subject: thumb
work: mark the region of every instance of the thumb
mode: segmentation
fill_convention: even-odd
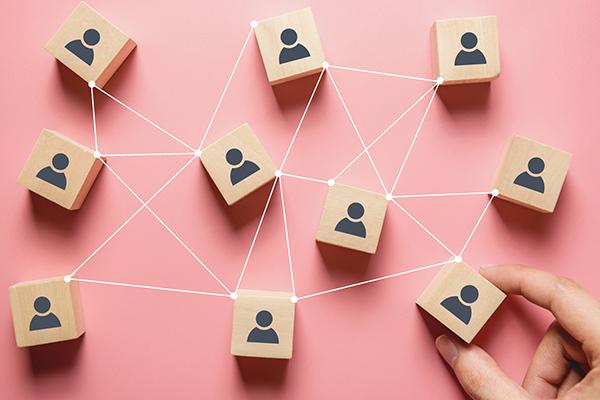
[[[453,370],[462,387],[473,400],[520,400],[531,399],[526,391],[509,378],[498,366],[494,360],[482,349],[475,345],[466,345],[446,335],[442,335],[436,339],[435,344],[440,354]]]

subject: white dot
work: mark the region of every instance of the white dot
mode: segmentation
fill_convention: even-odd
[[[70,283],[72,279],[73,278],[69,275],[65,275],[67,276],[64,276],[64,280],[66,283]]]
[[[256,20],[252,20],[250,23],[250,25],[252,28],[256,28],[258,24],[258,23]]]
[[[93,154],[96,159],[98,159],[102,156],[101,155],[100,151],[96,150]]]
[[[454,258],[455,263],[461,263],[463,259],[462,260],[462,256],[459,255]]]
[[[387,193],[385,196],[386,200],[390,201],[394,198],[393,197],[392,193]]]
[[[91,88],[94,88],[96,86],[95,81],[91,80],[88,82],[88,86]]]
[[[441,85],[444,83],[444,78],[440,76],[440,78],[439,76],[436,80],[436,84]]]
[[[202,153],[202,150],[200,149],[198,149],[194,151],[194,155],[197,157],[200,157]]]
[[[500,193],[501,192],[497,189],[493,189],[492,192],[492,196],[497,197]]]
[[[274,173],[275,176],[277,177],[281,177],[282,175],[282,174],[281,170],[276,170]]]
[[[296,303],[297,303],[299,299],[298,298],[297,296],[293,295],[291,298],[291,302],[295,304]]]
[[[328,69],[330,65],[328,62],[324,61],[322,64],[322,66],[324,69]]]
[[[238,298],[238,294],[234,292],[235,293],[231,293],[230,296],[230,297],[232,300],[236,300]]]
[[[334,186],[335,184],[335,180],[333,179],[329,179],[327,182],[328,185],[330,186]]]

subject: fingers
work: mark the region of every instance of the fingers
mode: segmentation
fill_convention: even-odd
[[[546,272],[519,265],[500,265],[502,266],[481,267],[480,273],[493,284],[505,292],[522,295],[530,301],[551,311],[564,329],[577,340],[582,343],[584,350],[590,357],[590,365],[600,365],[600,303],[574,282],[565,278],[561,278]]]
[[[442,335],[436,339],[436,346],[441,355],[453,370],[462,387],[473,400],[527,400],[531,399],[527,392],[504,374],[495,362],[487,353],[477,346],[473,345],[466,345],[446,335]]]

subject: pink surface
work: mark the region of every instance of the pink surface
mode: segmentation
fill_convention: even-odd
[[[313,9],[327,57],[331,64],[428,77],[430,73],[429,29],[434,19],[492,14],[499,16],[502,75],[490,85],[462,86],[439,91],[396,190],[396,194],[489,190],[506,138],[517,132],[575,154],[556,212],[545,216],[498,200],[493,203],[463,257],[470,265],[521,261],[577,280],[600,296],[600,271],[595,260],[598,233],[598,159],[597,74],[598,2],[447,1],[423,2],[253,2],[150,2],[91,1],[92,5],[135,39],[139,46],[105,88],[194,147],[199,144],[252,21],[308,6]],[[226,298],[81,283],[87,330],[81,341],[29,349],[16,348],[7,294],[0,304],[0,396],[13,399],[198,398],[429,398],[460,399],[464,396],[433,347],[433,336],[443,330],[425,322],[413,302],[436,272],[436,268],[298,302],[293,357],[289,362],[236,358],[229,354],[232,303]],[[16,178],[42,127],[52,128],[93,147],[89,90],[83,81],[58,64],[42,47],[77,2],[69,1],[3,3],[0,30],[4,48],[1,104],[3,167],[0,173],[3,197],[0,287],[24,280],[70,273],[140,205],[108,170],[102,171],[82,209],[74,213],[58,208],[16,184]],[[283,180],[297,292],[300,296],[441,261],[449,255],[396,207],[389,206],[378,253],[369,259],[315,245],[314,237],[327,186],[288,178]],[[241,205],[227,208],[199,162],[195,162],[150,204],[153,209],[233,290],[239,276],[268,193],[268,188]],[[83,278],[219,292],[221,288],[147,211],[143,211],[78,273]],[[311,79],[272,91],[267,82],[256,42],[252,37],[206,141],[210,143],[242,122],[249,121],[278,165],[281,161],[314,83]],[[286,165],[287,172],[326,180],[345,166],[362,148],[330,82],[324,78]],[[370,142],[431,84],[338,70],[331,71],[366,142]],[[519,299],[509,299],[476,339],[513,378],[520,380],[551,316]],[[97,110],[100,149],[107,153],[188,151],[180,145],[98,93]],[[277,188],[242,283],[242,288],[290,290],[290,284],[280,199]],[[469,197],[403,200],[402,204],[456,252],[460,250],[487,201],[486,195]],[[110,164],[142,198],[147,198],[187,161],[187,157],[109,159]],[[390,188],[428,101],[424,101],[373,148],[373,156],[386,185]],[[339,180],[373,190],[382,190],[365,156]]]

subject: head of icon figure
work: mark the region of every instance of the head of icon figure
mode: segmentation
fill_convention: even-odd
[[[43,314],[47,313],[50,309],[51,305],[50,301],[47,297],[41,296],[40,296],[35,299],[34,303],[34,307],[35,311],[39,314]]]
[[[226,154],[226,159],[229,164],[233,166],[235,166],[241,163],[243,159],[243,155],[241,151],[239,149],[233,148],[229,150],[228,150]]]
[[[66,169],[69,164],[69,160],[67,156],[65,154],[61,153],[57,153],[53,158],[52,160],[52,164],[53,168],[59,171]]]
[[[529,160],[528,165],[528,169],[531,173],[536,175],[542,173],[545,167],[545,163],[544,162],[541,158],[537,157],[534,157]]]
[[[461,289],[460,295],[461,301],[467,304],[471,304],[475,302],[478,298],[479,297],[479,293],[477,288],[471,285],[467,285]]]
[[[83,38],[83,42],[89,47],[92,47],[99,43],[100,39],[100,35],[98,31],[94,29],[89,29],[84,32]]]
[[[265,329],[269,327],[272,324],[273,318],[272,314],[268,311],[267,310],[263,310],[259,312],[258,312],[256,316],[256,322],[261,328]]]
[[[478,42],[477,36],[473,33],[471,32],[467,32],[462,35],[461,40],[461,45],[466,49],[471,49],[475,48]]]
[[[350,218],[354,220],[359,220],[363,217],[364,213],[364,208],[361,203],[355,202],[349,205],[347,209],[347,213]]]
[[[295,30],[290,28],[285,28],[281,33],[280,38],[282,42],[283,43],[287,46],[291,46],[295,44],[296,43],[298,38]]]

